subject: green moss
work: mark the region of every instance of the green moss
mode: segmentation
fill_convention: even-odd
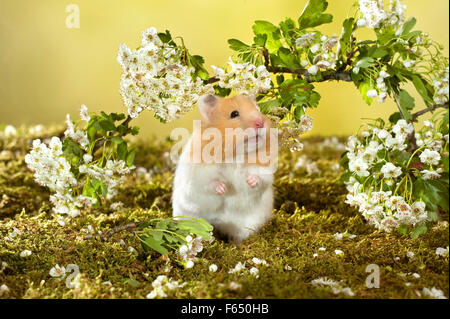
[[[435,254],[436,247],[446,247],[450,244],[448,226],[442,221],[420,238],[414,239],[395,233],[380,232],[365,224],[360,214],[343,203],[345,188],[338,183],[340,150],[323,147],[323,137],[313,137],[305,140],[305,150],[299,153],[281,152],[275,182],[276,191],[274,217],[268,225],[238,246],[219,240],[199,254],[199,259],[194,268],[184,269],[173,263],[169,276],[187,284],[172,293],[171,298],[348,298],[343,294],[334,295],[328,287],[315,287],[309,282],[319,277],[329,277],[352,289],[356,298],[418,298],[416,291],[437,286],[449,297],[448,257],[440,257]],[[9,265],[0,272],[0,284],[6,284],[10,290],[2,296],[8,298],[144,298],[152,289],[151,284],[157,275],[163,274],[169,259],[156,253],[146,254],[132,233],[125,231],[115,234],[107,240],[94,239],[84,240],[87,226],[91,225],[95,232],[105,232],[116,226],[151,217],[168,217],[172,213],[170,200],[174,166],[168,162],[168,152],[171,142],[133,141],[137,148],[136,165],[150,170],[146,177],[133,173],[121,187],[116,201],[121,201],[125,208],[117,211],[110,210],[108,202],[103,208],[87,211],[64,227],[60,226],[52,215],[48,191],[35,183],[23,160],[31,138],[23,136],[17,139],[1,140],[0,173],[0,261]],[[50,277],[49,270],[56,265],[77,264],[81,273],[77,289],[68,289],[64,280]],[[245,262],[248,270],[252,265],[252,257],[265,258],[269,266],[259,266],[259,279],[246,272],[237,275],[228,273],[239,261]],[[366,268],[370,263],[380,266],[381,280],[379,289],[368,289],[365,284],[367,275]],[[295,168],[295,164],[301,154],[316,162],[320,172],[310,174],[303,168]],[[11,241],[5,239],[15,226],[22,233]],[[346,232],[357,236],[336,241],[334,234]],[[33,251],[29,257],[22,258],[19,253],[26,249]],[[216,273],[209,272],[208,267],[212,262],[219,267]],[[231,282],[239,283],[241,288],[233,291],[229,286]],[[401,276],[405,273],[418,273],[421,277]],[[343,251],[343,256],[335,255],[336,248]],[[448,222],[448,214],[442,214],[441,219]],[[416,255],[411,259],[406,256],[408,251]],[[135,251],[128,251],[129,246],[135,247]]]

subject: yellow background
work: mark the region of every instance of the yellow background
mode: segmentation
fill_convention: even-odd
[[[224,64],[232,52],[228,47],[226,39],[237,38],[249,44],[253,37],[251,26],[255,20],[267,20],[277,24],[287,16],[296,20],[307,1],[303,0],[172,0],[166,1],[120,0],[79,0],[74,2],[57,0],[0,0],[0,122],[14,125],[63,123],[66,112],[76,118],[80,104],[86,104],[90,111],[126,111],[118,92],[121,69],[116,60],[119,44],[123,42],[133,49],[139,44],[142,30],[154,25],[160,32],[168,28],[172,34],[184,37],[186,45],[192,53],[204,56],[207,66]],[[315,118],[313,134],[350,134],[356,131],[363,117],[385,117],[396,108],[392,103],[366,105],[352,83],[332,82],[316,85],[322,97],[319,107],[307,113]],[[445,46],[445,53],[448,57],[449,5],[448,0],[403,0],[407,7],[406,16],[416,16],[418,22],[416,28],[428,32],[432,38]],[[162,124],[155,120],[147,110],[134,123],[140,126],[144,136],[154,133],[161,137],[169,134],[171,128],[179,126],[191,127],[190,121],[198,115],[196,110],[183,119],[169,124]],[[328,12],[334,15],[333,23],[320,28],[327,35],[340,34],[342,21],[350,11],[353,0],[329,0]],[[78,4],[80,11],[80,29],[70,29],[66,28],[66,6],[71,3]],[[415,93],[417,110],[423,107],[423,103]],[[360,30],[358,35],[368,37],[372,32]]]

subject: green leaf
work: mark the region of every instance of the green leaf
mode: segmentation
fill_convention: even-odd
[[[229,44],[229,46],[232,50],[237,51],[245,51],[249,49],[250,47],[250,46],[246,44],[239,40],[235,39],[230,39],[227,41]]]
[[[141,242],[145,250],[152,249],[163,255],[168,253],[168,250],[164,247],[162,245],[162,241],[160,241],[156,240],[153,236],[148,236],[142,241]]]
[[[279,99],[273,99],[275,100],[270,100],[258,103],[259,106],[262,113],[264,114],[268,114],[273,107],[280,107],[281,105],[281,103]]]
[[[342,59],[343,62],[347,61],[347,55],[350,51],[352,36],[354,29],[355,24],[354,23],[354,18],[349,18],[345,20],[344,19],[342,34],[339,41],[340,43],[338,55],[340,55]]]
[[[428,215],[427,220],[431,222],[435,222],[438,221],[438,213],[437,215],[436,211],[428,211],[427,213]]]
[[[97,132],[96,128],[93,126],[88,126],[87,129],[86,129],[89,141],[91,142],[95,140],[95,135],[96,137]]]
[[[381,58],[387,55],[390,52],[385,48],[387,47],[379,46],[381,47],[376,47],[376,49],[370,54],[371,56],[372,57],[376,59],[377,58]]]
[[[416,225],[412,232],[411,233],[410,237],[414,239],[414,238],[418,238],[421,235],[426,233],[427,231],[427,226],[424,224],[420,225]]]
[[[416,19],[413,17],[411,17],[402,25],[401,30],[402,28],[401,34],[404,35],[408,34],[412,29],[415,25],[416,23]]]
[[[135,155],[135,148],[132,148],[128,153],[126,157],[126,163],[128,166],[132,166],[134,161]]]
[[[373,98],[367,96],[367,92],[372,89],[372,87],[368,79],[359,84],[358,89],[359,90],[364,101],[369,105],[372,103],[373,99]]]
[[[114,123],[109,120],[102,120],[98,122],[98,123],[103,130],[106,131],[115,131],[116,129],[116,125],[115,127]]]
[[[402,119],[401,113],[400,112],[396,112],[391,115],[390,114],[389,121],[389,122],[393,124],[396,124],[398,120]]]
[[[79,144],[67,136],[63,141],[62,145],[62,149],[64,156],[69,163],[70,163],[72,167],[78,167],[78,165],[80,161],[84,154],[84,152]]]
[[[265,34],[259,34],[254,37],[254,42],[256,46],[264,47],[266,43],[267,39],[267,35]]]
[[[284,66],[291,68],[295,68],[300,67],[300,63],[299,65],[298,60],[296,57],[289,49],[282,47],[278,49],[278,55],[280,58]]]
[[[432,98],[431,98],[422,78],[417,75],[414,75],[411,77],[414,85],[418,93],[420,94],[424,101],[427,106],[429,106],[433,104],[433,102]]]
[[[285,21],[280,22],[280,28],[285,36],[286,37],[290,37],[291,32],[294,30],[295,30],[296,26],[295,21],[294,21],[290,18],[286,18]]]
[[[356,66],[357,67],[362,68],[366,68],[370,67],[371,63],[375,61],[374,60],[372,57],[364,57],[357,61]]]
[[[401,89],[399,93],[395,96],[396,102],[401,112],[403,117],[406,121],[410,121],[412,119],[412,115],[409,111],[413,109],[415,105],[414,100],[414,98],[406,91],[402,89]]]
[[[398,233],[399,233],[403,235],[404,235],[408,234],[409,230],[409,227],[406,225],[402,225],[397,229]]]
[[[116,136],[111,139],[113,143],[117,144],[124,143],[124,142],[123,138],[119,136]]]
[[[139,282],[133,279],[129,278],[128,278],[123,282],[127,284],[128,284],[133,287],[135,288],[139,286],[140,284]]]
[[[162,42],[167,44],[168,43],[173,43],[171,34],[170,33],[167,29],[164,33],[161,32],[157,34],[160,39]]]
[[[282,45],[280,40],[281,36],[281,33],[279,28],[268,21],[256,20],[252,28],[256,36],[261,35],[266,35],[267,39],[265,45],[269,52],[270,53],[276,53],[281,46]]]
[[[419,177],[413,184],[414,188],[413,193],[415,198],[421,199],[426,205],[429,210],[435,211],[438,206],[447,211],[449,210],[449,206],[448,187],[442,182],[438,180],[424,180]]]
[[[306,5],[298,20],[299,28],[301,30],[308,28],[312,28],[320,25],[332,22],[333,16],[330,14],[325,14],[323,13],[326,9],[328,5],[327,1],[323,0],[310,0]]]
[[[119,157],[119,159],[126,161],[127,154],[128,152],[127,148],[127,144],[126,143],[122,143],[117,145],[117,153]]]

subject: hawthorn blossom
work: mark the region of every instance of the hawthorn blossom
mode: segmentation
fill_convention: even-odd
[[[383,173],[385,179],[386,178],[395,178],[401,175],[402,173],[402,171],[400,167],[396,167],[394,164],[390,163],[386,163],[381,169],[381,173]]]
[[[218,268],[216,264],[211,264],[209,267],[209,271],[211,272],[215,272],[219,269]]]
[[[256,276],[254,277],[259,278],[259,271],[256,267],[252,267],[249,271],[251,275]]]
[[[230,58],[227,64],[231,66],[231,70],[227,72],[221,68],[212,66],[215,75],[219,80],[218,85],[223,88],[232,89],[244,94],[251,95],[257,95],[270,89],[271,87],[271,81],[270,74],[263,64],[257,67],[249,63],[240,63],[242,64],[234,63]]]
[[[64,277],[65,273],[66,275],[66,271],[65,267],[60,267],[57,263],[49,272],[50,276],[55,277]]]
[[[141,45],[137,50],[130,50],[125,44],[121,44],[117,59],[123,70],[121,81],[120,91],[129,114],[133,118],[137,117],[143,110],[147,109],[153,111],[156,117],[166,121],[171,121],[190,111],[201,95],[215,92],[210,84],[205,85],[199,77],[193,79],[194,69],[181,63],[180,58],[183,49],[163,43],[159,37],[156,29],[152,27],[143,31]]]
[[[20,257],[24,258],[29,256],[33,253],[29,250],[24,250],[20,253]]]
[[[245,262],[243,263],[239,261],[232,270],[231,268],[228,273],[230,274],[234,273],[239,272],[245,269]]]
[[[204,239],[200,236],[196,237],[195,238],[190,235],[188,235],[185,240],[186,240],[186,244],[180,246],[178,250],[178,256],[185,268],[191,268],[194,266],[196,259],[196,255],[203,250],[203,245],[202,240]]]
[[[447,257],[449,254],[449,246],[448,246],[445,248],[440,247],[436,248],[436,252],[435,250],[436,255],[443,257]]]
[[[421,154],[419,157],[422,162],[429,165],[438,165],[441,158],[440,154],[436,151],[433,151],[429,149],[425,149]]]
[[[167,277],[166,275],[159,275],[152,283],[153,290],[148,294],[146,296],[147,299],[157,299],[164,298],[168,297],[168,293],[184,286],[186,284],[184,283],[180,284],[179,282]]]

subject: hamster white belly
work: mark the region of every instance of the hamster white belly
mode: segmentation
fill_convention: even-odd
[[[207,220],[220,232],[228,236],[233,242],[238,243],[245,239],[254,232],[258,231],[270,218],[273,210],[273,174],[262,174],[258,166],[247,164],[196,164],[180,161],[176,169],[172,199],[173,207],[173,216],[189,216],[197,218],[201,217]],[[213,184],[217,181],[224,183],[226,187],[225,193],[220,195],[215,192]],[[258,185],[254,188],[250,187],[246,180],[249,175],[255,175],[259,177]],[[185,152],[190,143],[188,143],[183,151]]]

